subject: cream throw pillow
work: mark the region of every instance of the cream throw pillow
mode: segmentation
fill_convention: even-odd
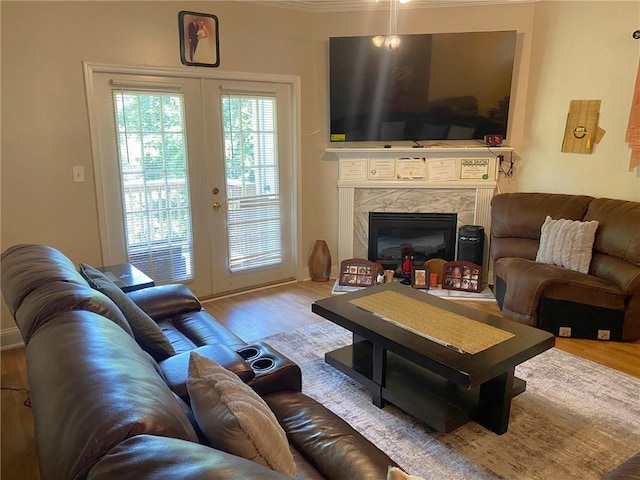
[[[296,477],[296,468],[286,435],[273,413],[262,399],[236,375],[212,360],[193,352],[190,354],[187,387],[192,407],[197,423],[213,447],[256,462],[290,477]]]
[[[398,467],[390,467],[388,470],[387,480],[423,480],[422,477],[410,475],[406,473]]]
[[[594,221],[583,222],[564,219],[555,220],[548,216],[541,228],[541,235],[539,247],[536,258],[537,262],[553,264],[584,273],[588,273],[591,260],[594,240],[598,222]]]

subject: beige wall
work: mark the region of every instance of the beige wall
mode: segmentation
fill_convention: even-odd
[[[301,206],[303,219],[298,272],[303,276],[307,253],[316,238],[325,238],[334,253],[337,248],[337,161],[323,150],[328,146],[327,49],[328,36],[368,34],[386,32],[387,12],[310,13],[232,2],[2,2],[1,7],[2,63],[1,226],[0,249],[22,242],[50,244],[66,253],[75,262],[101,263],[91,152],[81,64],[83,60],[123,64],[180,67],[177,40],[177,12],[183,9],[216,14],[220,20],[221,70],[299,75],[302,87],[302,111]],[[515,179],[501,182],[501,190],[581,191],[603,196],[640,199],[640,178],[626,171],[628,156],[624,136],[640,42],[631,39],[631,33],[638,25],[637,3],[633,2],[554,2],[474,7],[419,9],[399,16],[399,31],[408,33],[514,29],[519,31],[517,67],[511,113],[510,141],[519,155]],[[609,131],[593,156],[560,154],[560,140],[570,98],[602,98],[603,104],[601,125]],[[86,167],[87,183],[72,183],[71,167],[77,164]],[[1,329],[14,326],[3,305]],[[579,61],[575,48],[583,42],[588,48]]]
[[[640,53],[640,40],[632,39],[632,32],[640,27],[640,1],[626,2],[543,2],[536,5],[534,21],[534,31],[529,100],[526,113],[528,130],[521,154],[523,159],[518,166],[518,189],[524,191],[542,191],[572,193],[619,198],[640,201],[640,169],[628,172],[630,151],[624,140]],[[602,101],[598,124],[607,131],[601,143],[596,145],[592,154],[560,153],[570,100],[598,99]]]

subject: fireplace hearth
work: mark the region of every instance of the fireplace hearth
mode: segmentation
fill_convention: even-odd
[[[455,260],[457,213],[405,213],[383,212],[369,212],[368,259],[380,263],[385,269],[398,270],[401,265],[405,255],[411,255],[414,265],[422,265],[431,258],[442,258],[448,261]]]

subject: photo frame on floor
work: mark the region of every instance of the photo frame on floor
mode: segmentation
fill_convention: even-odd
[[[187,11],[180,11],[178,15],[179,24],[180,52],[181,61],[184,65],[191,66],[218,67],[220,63],[219,48],[219,30],[217,15]]]

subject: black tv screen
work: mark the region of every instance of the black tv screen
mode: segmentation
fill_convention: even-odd
[[[373,36],[333,37],[329,39],[330,106],[330,133],[332,142],[370,141],[482,140],[486,134],[499,134],[506,138],[509,106],[516,41],[516,31],[479,32],[401,35],[397,50],[390,49]]]

